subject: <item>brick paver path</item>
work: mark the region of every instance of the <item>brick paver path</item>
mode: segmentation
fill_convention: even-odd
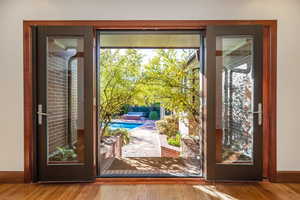
[[[154,122],[150,121],[148,121],[142,126],[132,130],[130,133],[130,143],[122,147],[122,157],[160,157],[161,155],[160,148],[160,144],[157,130],[156,130]]]

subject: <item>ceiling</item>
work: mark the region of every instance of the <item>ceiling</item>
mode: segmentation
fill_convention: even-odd
[[[104,31],[100,33],[100,47],[103,48],[200,48],[200,33],[196,31]]]

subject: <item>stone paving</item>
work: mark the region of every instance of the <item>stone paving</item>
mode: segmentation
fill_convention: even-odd
[[[159,157],[161,156],[159,136],[157,130],[156,130],[154,121],[152,121],[148,120],[144,125],[136,128],[131,131],[130,132],[130,143],[122,147],[122,157]]]

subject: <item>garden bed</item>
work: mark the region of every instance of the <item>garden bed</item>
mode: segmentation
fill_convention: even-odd
[[[160,142],[161,153],[161,157],[176,157],[174,158],[180,157],[180,148],[178,147],[173,146],[168,144],[167,140],[167,136],[165,135],[160,134],[159,136]]]

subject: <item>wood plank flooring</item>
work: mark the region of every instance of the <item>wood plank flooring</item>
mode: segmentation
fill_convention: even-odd
[[[0,199],[3,200],[300,200],[300,184],[277,184],[265,182],[261,182],[259,183],[220,183],[208,185],[156,185],[152,184],[130,185],[111,185],[89,184],[0,184]]]

